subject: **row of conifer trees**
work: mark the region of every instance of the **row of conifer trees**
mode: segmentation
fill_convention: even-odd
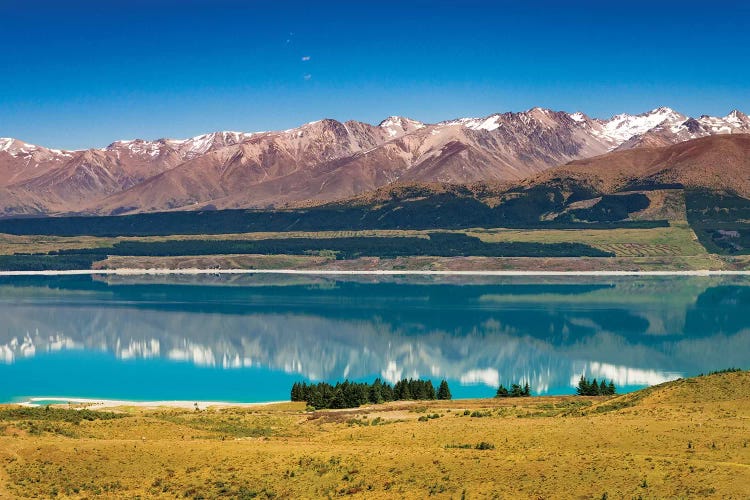
[[[442,380],[436,392],[431,380],[411,379],[402,379],[393,386],[377,377],[372,384],[351,381],[347,380],[332,385],[325,382],[314,383],[298,382],[293,385],[291,391],[291,401],[303,401],[316,409],[354,408],[365,404],[376,404],[398,400],[450,400],[452,396],[446,380]],[[608,382],[604,379],[599,382],[596,378],[589,380],[582,375],[576,390],[577,395],[590,396],[615,395],[616,391],[613,381]],[[527,381],[523,386],[513,383],[509,389],[500,384],[495,397],[524,397],[532,395],[530,386]]]
[[[501,384],[498,389],[495,397],[526,397],[531,395],[531,390],[530,386],[528,382],[526,382],[523,387],[519,384],[512,384],[510,389],[506,388]]]
[[[616,387],[611,379],[608,384],[605,378],[598,382],[596,378],[590,381],[583,374],[579,381],[576,391],[577,395],[591,396],[612,395],[616,394]]]
[[[324,382],[314,383],[298,382],[293,385],[291,391],[291,401],[304,401],[316,409],[324,409],[353,408],[368,404],[377,404],[397,400],[447,400],[452,398],[447,382],[443,380],[436,391],[430,380],[410,379],[402,379],[392,386],[378,378],[372,384],[347,381],[341,382],[334,385]]]

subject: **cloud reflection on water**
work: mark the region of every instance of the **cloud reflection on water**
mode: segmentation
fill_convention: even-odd
[[[444,377],[459,384],[492,387],[528,379],[537,393],[569,392],[581,375],[611,379],[619,386],[642,386],[741,363],[750,357],[750,319],[743,313],[750,304],[747,282],[683,278],[676,294],[674,281],[662,279],[633,279],[604,283],[507,284],[474,286],[333,284],[327,287],[199,287],[158,285],[53,287],[0,285],[0,361],[7,364],[60,350],[109,352],[122,362],[141,359],[161,359],[198,366],[237,369],[255,367],[293,374],[312,380],[366,379],[378,376],[392,382],[404,377]]]

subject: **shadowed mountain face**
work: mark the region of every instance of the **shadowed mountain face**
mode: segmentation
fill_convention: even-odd
[[[664,147],[646,147],[624,151],[617,151],[600,156],[577,161],[549,170],[528,182],[532,185],[546,183],[554,179],[562,179],[579,182],[593,187],[600,193],[679,186],[687,188],[734,192],[745,197],[750,197],[750,134],[737,134],[706,137]]]
[[[253,276],[243,278],[231,286],[136,284],[107,285],[81,278],[59,279],[29,279],[16,285],[0,285],[0,313],[6,320],[0,334],[0,375],[12,381],[0,398],[35,395],[102,396],[138,399],[218,398],[234,400],[287,399],[290,380],[372,379],[377,376],[392,382],[403,377],[448,378],[455,396],[492,395],[497,384],[529,379],[537,393],[571,393],[580,374],[613,380],[623,390],[744,363],[750,353],[750,323],[745,313],[750,297],[747,279],[663,278],[582,281],[526,282],[503,280],[488,284],[442,284],[327,282],[305,285],[253,286]],[[59,369],[81,372],[99,369],[98,386],[90,377],[66,378],[68,372],[47,373]],[[110,380],[106,374],[131,374],[146,373],[153,378],[142,385],[127,378]],[[206,395],[198,393],[204,379],[226,385],[206,388]]]
[[[390,117],[377,126],[351,121],[343,123],[327,119],[285,131],[255,133],[217,132],[179,141],[174,139],[118,141],[103,149],[63,151],[31,145],[15,139],[0,139],[0,213],[6,216],[71,213],[114,214],[182,209],[267,207],[302,202],[323,202],[350,197],[394,183],[433,183],[516,182],[557,165],[619,149],[670,144],[708,135],[750,132],[750,119],[739,111],[722,118],[707,117],[689,118],[668,108],[659,108],[641,115],[618,115],[608,120],[592,119],[581,113],[572,114],[536,108],[523,112],[498,114],[476,119],[464,118],[431,125],[400,117]]]

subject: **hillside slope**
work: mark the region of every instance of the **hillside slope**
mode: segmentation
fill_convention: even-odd
[[[554,179],[567,179],[590,185],[603,193],[611,193],[619,191],[665,187],[675,187],[696,188],[731,192],[750,198],[750,134],[712,136],[663,147],[648,147],[614,152],[591,158],[573,161],[565,165],[551,169],[529,181],[528,185],[544,184]]]
[[[350,495],[371,498],[484,497],[555,498],[564,495],[577,498],[747,498],[750,481],[750,419],[750,380],[746,371],[671,382],[631,396],[639,401],[629,407],[590,411],[617,400],[571,396],[394,403],[346,410],[305,411],[304,402],[246,408],[178,409],[129,409],[121,413],[39,408],[0,407],[0,497],[68,497],[93,496],[169,498],[179,497],[300,498]]]

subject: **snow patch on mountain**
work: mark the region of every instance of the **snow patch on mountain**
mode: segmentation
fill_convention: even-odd
[[[424,123],[409,118],[397,116],[390,116],[379,124],[380,128],[385,130],[389,137],[394,138],[400,135],[418,130],[425,127]]]
[[[496,114],[481,118],[462,118],[441,122],[436,126],[441,127],[446,127],[461,126],[473,130],[481,130],[492,131],[498,129],[500,126],[500,116]]]
[[[493,115],[485,119],[478,119],[470,120],[463,125],[473,130],[481,130],[492,131],[498,129],[500,126],[499,119],[499,115]]]
[[[675,125],[680,124],[686,121],[687,117],[667,107],[661,107],[648,112],[637,115],[621,114],[613,117],[609,120],[602,122],[602,127],[600,131],[594,131],[594,134],[614,142],[616,146],[635,136],[643,134],[656,127],[664,124]]]
[[[5,151],[9,150],[15,139],[11,138],[0,138],[0,151]]]
[[[576,112],[568,115],[573,121],[578,122],[585,122],[587,119],[586,115],[585,115],[581,112]]]

